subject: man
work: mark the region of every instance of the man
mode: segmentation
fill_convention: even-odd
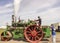
[[[56,34],[55,29],[53,24],[51,25],[52,33],[52,42],[55,43],[56,43]]]
[[[41,25],[41,19],[38,15],[39,26]]]
[[[41,20],[40,16],[38,16],[38,20],[34,20],[37,21],[38,21],[38,25],[41,26]]]

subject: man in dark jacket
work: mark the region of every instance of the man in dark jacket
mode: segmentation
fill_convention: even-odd
[[[41,19],[38,15],[38,19],[39,23],[38,23],[40,27],[41,23]]]
[[[38,21],[38,25],[41,26],[41,20],[40,16],[38,16],[38,20],[34,20],[37,21]]]

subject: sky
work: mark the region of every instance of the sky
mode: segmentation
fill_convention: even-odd
[[[22,19],[26,20],[30,19],[34,20],[37,19],[38,16],[40,16],[42,20],[42,25],[51,25],[49,24],[60,22],[60,0],[21,0],[21,1],[18,5],[20,6],[16,6],[16,10],[18,7],[18,10],[16,15],[17,19],[19,15],[21,18]],[[10,24],[11,26],[11,20],[12,22],[11,17],[14,13],[14,0],[0,0],[0,27],[3,26],[5,26],[8,21],[9,26]],[[18,2],[19,2],[19,0],[15,1]]]

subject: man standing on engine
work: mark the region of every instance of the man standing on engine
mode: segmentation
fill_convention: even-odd
[[[38,21],[38,25],[41,26],[41,20],[40,16],[38,16],[38,20],[34,20],[37,21]]]
[[[41,19],[39,15],[38,17],[38,19],[39,23],[38,21],[39,27],[41,24]]]

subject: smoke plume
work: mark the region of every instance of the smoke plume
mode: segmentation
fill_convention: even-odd
[[[16,16],[18,13],[20,6],[22,0],[14,0],[14,15]]]

